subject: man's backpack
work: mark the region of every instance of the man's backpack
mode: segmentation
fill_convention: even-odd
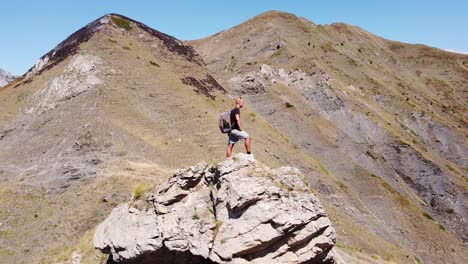
[[[221,113],[219,120],[219,127],[222,133],[229,133],[231,130],[231,126],[228,120],[230,119],[230,111],[226,111],[226,112]]]

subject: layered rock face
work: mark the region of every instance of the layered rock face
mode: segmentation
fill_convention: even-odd
[[[98,226],[94,239],[95,247],[110,255],[109,262],[128,263],[302,263],[338,263],[337,257],[332,250],[336,239],[335,230],[320,203],[310,192],[308,187],[302,182],[299,170],[289,167],[270,169],[258,164],[251,155],[240,154],[213,167],[203,163],[185,170],[177,171],[167,184],[153,194],[147,196],[147,202],[139,201],[132,204],[124,204],[114,209],[108,218]]]

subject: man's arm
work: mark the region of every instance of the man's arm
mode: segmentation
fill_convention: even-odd
[[[239,129],[239,131],[242,131],[242,129],[240,121],[240,116],[241,115],[237,114],[235,116]]]

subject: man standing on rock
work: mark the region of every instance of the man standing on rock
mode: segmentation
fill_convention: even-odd
[[[247,132],[245,132],[242,128],[240,120],[240,108],[242,108],[244,104],[242,97],[238,97],[235,102],[236,103],[235,108],[231,111],[230,115],[231,131],[229,134],[229,139],[227,151],[227,156],[229,159],[232,155],[232,151],[235,143],[240,140],[245,140],[245,146],[247,154],[252,154],[250,149],[251,145],[251,140]]]

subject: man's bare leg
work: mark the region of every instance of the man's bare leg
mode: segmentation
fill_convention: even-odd
[[[251,152],[251,138],[249,137],[245,139],[245,145],[246,151],[249,155]]]
[[[232,152],[234,144],[228,144],[227,153],[227,158],[231,158],[232,154]]]

